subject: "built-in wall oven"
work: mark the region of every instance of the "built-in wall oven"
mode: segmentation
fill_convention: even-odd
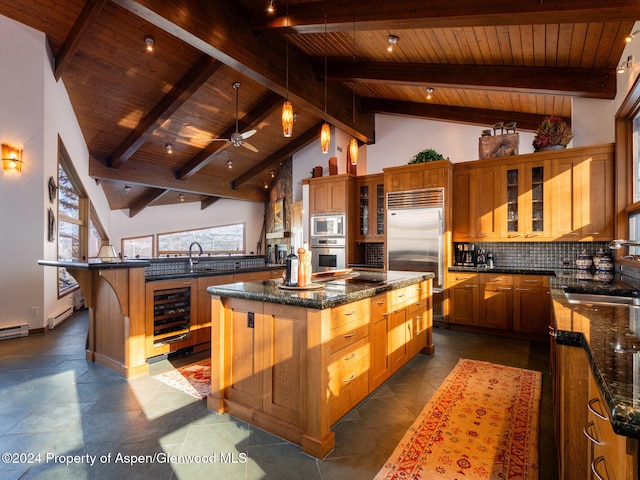
[[[335,269],[342,269],[346,267],[346,254],[345,256],[346,245],[345,237],[312,237],[311,241],[312,261],[313,272],[320,272]]]

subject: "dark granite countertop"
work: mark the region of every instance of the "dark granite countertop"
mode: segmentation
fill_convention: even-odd
[[[281,279],[239,283],[208,287],[207,292],[212,295],[237,298],[317,309],[331,308],[344,304],[371,297],[384,292],[418,283],[423,280],[433,278],[433,273],[427,272],[381,271],[354,271],[355,275],[351,275],[322,282],[324,288],[315,290],[286,290],[279,287],[283,284]]]
[[[581,347],[586,350],[594,377],[609,411],[612,427],[617,434],[640,439],[640,352],[640,307],[573,304],[568,301],[564,293],[565,288],[574,292],[630,296],[640,296],[640,291],[630,284],[630,279],[616,275],[607,282],[597,278],[586,278],[583,272],[560,271],[550,282],[554,313],[555,340],[558,344]],[[572,314],[568,315],[565,309],[570,309]]]
[[[134,268],[143,268],[149,265],[149,261],[145,260],[132,260],[108,262],[82,262],[70,261],[48,260],[38,260],[38,265],[90,270],[111,269]]]
[[[510,267],[504,266],[491,268],[475,267],[451,266],[447,271],[454,272],[485,273],[519,274],[522,275],[542,275],[551,276],[555,274],[555,271],[551,269],[530,269],[515,267]]]

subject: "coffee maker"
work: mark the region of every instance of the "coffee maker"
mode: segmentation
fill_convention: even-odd
[[[481,248],[477,250],[476,259],[476,264],[478,268],[487,268],[487,254],[485,249]]]
[[[476,260],[475,249],[475,245],[470,243],[457,243],[455,251],[455,266],[474,267]]]

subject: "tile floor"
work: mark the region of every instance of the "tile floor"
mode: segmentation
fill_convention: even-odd
[[[84,355],[87,321],[86,311],[81,311],[48,333],[0,342],[0,453],[23,454],[12,458],[19,463],[0,462],[0,479],[104,479],[127,478],[163,480],[169,479],[222,478],[229,480],[289,479],[322,480],[367,480],[372,479],[427,401],[460,358],[470,358],[537,370],[544,372],[540,440],[540,480],[557,480],[556,458],[553,437],[552,402],[548,344],[466,333],[440,328],[434,330],[435,356],[417,356],[336,428],[336,449],[323,462],[305,455],[298,447],[236,419],[208,411],[205,403],[171,388],[152,378],[156,374],[198,359],[204,354],[151,364],[151,375],[127,381],[104,367],[86,362]],[[165,455],[216,455],[216,463],[192,463],[169,464],[163,460]],[[126,464],[129,458],[159,454],[155,463]],[[75,456],[67,466],[63,463],[66,456]]]

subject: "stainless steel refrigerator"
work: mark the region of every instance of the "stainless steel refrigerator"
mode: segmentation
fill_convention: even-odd
[[[400,192],[387,192],[387,270],[422,271],[434,272],[435,276],[433,283],[434,293],[440,293],[442,289],[444,261],[443,239],[444,227],[444,189],[439,188]]]

